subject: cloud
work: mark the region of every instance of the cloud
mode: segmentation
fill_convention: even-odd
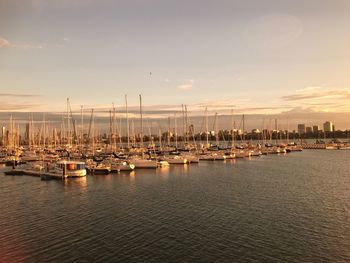
[[[231,108],[235,107],[237,102],[232,100],[219,100],[215,101],[209,101],[202,103],[195,104],[195,106],[202,108],[208,107],[215,108]]]
[[[244,113],[246,114],[257,113],[266,114],[270,112],[277,113],[287,109],[291,109],[292,107],[288,105],[255,105],[251,103],[249,105],[245,104],[237,106],[237,103],[241,100],[234,100],[236,101],[228,100],[220,100],[218,101],[212,101],[205,103],[201,103],[187,104],[188,113],[192,116],[202,116],[204,112],[204,107],[208,107],[210,112],[214,111],[220,114],[231,114],[231,110],[233,109],[235,114],[240,114]],[[181,115],[182,109],[182,105],[148,105],[143,107],[143,112],[145,116],[150,117],[165,117],[172,116],[176,113]],[[108,115],[111,108],[108,104],[107,106],[91,107],[84,107],[88,112],[88,108],[94,108],[94,112],[104,115]],[[138,118],[139,112],[139,105],[131,105],[127,108],[131,118],[135,117]],[[122,104],[122,106],[116,108],[117,114],[125,114],[125,108]],[[246,99],[241,101],[247,101]]]
[[[177,89],[184,91],[187,91],[192,89],[193,87],[193,85],[191,84],[183,84],[178,86],[177,85]]]
[[[294,104],[293,107],[295,109],[292,113],[296,113],[303,112],[307,113],[312,112],[346,112],[350,111],[349,103],[350,97],[350,89],[346,88],[334,88],[312,87],[302,89],[298,89],[295,93],[280,97],[284,101],[286,101]]]
[[[16,44],[11,43],[11,42],[4,38],[0,37],[0,48],[8,48],[25,49],[41,49],[45,47],[42,45],[35,45],[26,43]]]
[[[271,107],[265,106],[261,106],[263,107],[248,107],[240,108],[235,110],[236,113],[245,113],[256,112],[265,111],[263,112],[270,111],[286,109],[290,109],[290,106],[269,106]]]
[[[31,94],[26,94],[6,93],[0,93],[0,111],[24,111],[28,110],[42,106],[42,104],[38,103],[35,101],[30,101],[32,97],[33,98],[38,97],[41,95]]]
[[[9,41],[4,38],[0,37],[0,48],[6,48],[10,46],[10,45]]]
[[[236,100],[229,99],[223,100],[207,101],[202,103],[198,103],[194,105],[202,108],[206,107],[215,108],[222,108],[231,109],[235,107],[237,107],[237,105],[240,105],[249,103],[252,100],[243,98],[241,99],[234,99]]]
[[[301,92],[310,91],[321,89],[321,87],[316,86],[314,87],[310,86],[312,87],[308,87],[296,90],[297,92]]]
[[[13,103],[3,102],[4,101],[0,102],[0,111],[20,111],[27,110],[41,106],[41,104],[33,103],[24,102],[18,103]]]
[[[185,91],[192,90],[194,86],[194,82],[196,82],[192,79],[189,79],[185,82],[187,83],[182,84],[177,86],[177,89],[180,90]]]
[[[37,97],[41,95],[29,94],[21,94],[5,93],[0,93],[0,97]]]
[[[314,106],[306,107],[298,106],[286,111],[283,111],[282,114],[286,114],[290,115],[295,114],[309,114],[313,113],[328,112],[327,110],[323,110],[318,107],[317,105],[312,105]]]
[[[284,96],[281,97],[282,100],[287,101],[293,101],[312,100],[333,99],[349,99],[350,97],[350,91],[346,89],[330,90],[321,90],[317,92],[313,92],[311,93],[308,91],[313,91],[313,89],[311,90],[304,90],[295,94],[288,95]],[[303,92],[306,91],[308,92]]]

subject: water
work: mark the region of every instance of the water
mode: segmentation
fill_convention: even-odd
[[[350,151],[305,151],[281,156],[265,156],[257,158],[224,162],[204,162],[188,166],[173,166],[155,171],[145,170],[115,175],[95,176],[63,182],[59,181],[42,181],[34,177],[15,177],[0,175],[0,262],[350,262],[350,168],[349,163]]]

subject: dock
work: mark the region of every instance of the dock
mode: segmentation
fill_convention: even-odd
[[[13,176],[22,176],[24,175],[29,176],[40,177],[41,180],[50,180],[54,179],[59,180],[65,179],[68,177],[66,176],[57,174],[57,173],[48,172],[44,171],[38,171],[23,169],[14,169],[12,170],[3,172],[6,174],[4,175]]]

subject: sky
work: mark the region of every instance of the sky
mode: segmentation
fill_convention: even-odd
[[[182,109],[180,104],[187,104],[190,114],[201,115],[207,105],[210,113],[229,114],[232,108],[237,114],[282,114],[291,116],[301,114],[314,118],[316,112],[320,116],[336,118],[337,114],[350,112],[350,0],[186,0],[27,0],[0,0],[0,112],[25,112],[64,111],[67,96],[69,97],[73,110],[94,108],[102,111],[111,108],[113,103],[120,110],[125,104],[124,97],[127,93],[129,105],[136,107],[141,93],[147,116],[164,117]],[[350,123],[342,119],[344,127]]]

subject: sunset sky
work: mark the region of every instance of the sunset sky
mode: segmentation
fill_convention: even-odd
[[[159,0],[0,0],[0,111],[64,111],[66,97],[70,97],[73,108],[78,109],[80,104],[97,108],[110,107],[113,101],[118,107],[124,105],[124,94],[128,94],[130,106],[138,104],[138,94],[142,94],[144,103],[157,114],[165,110],[164,115],[181,108],[181,104],[187,104],[193,112],[202,112],[206,105],[210,110],[225,113],[234,108],[238,113],[257,114],[335,112],[350,112],[350,0],[220,0],[216,1],[200,0],[173,1]]]

